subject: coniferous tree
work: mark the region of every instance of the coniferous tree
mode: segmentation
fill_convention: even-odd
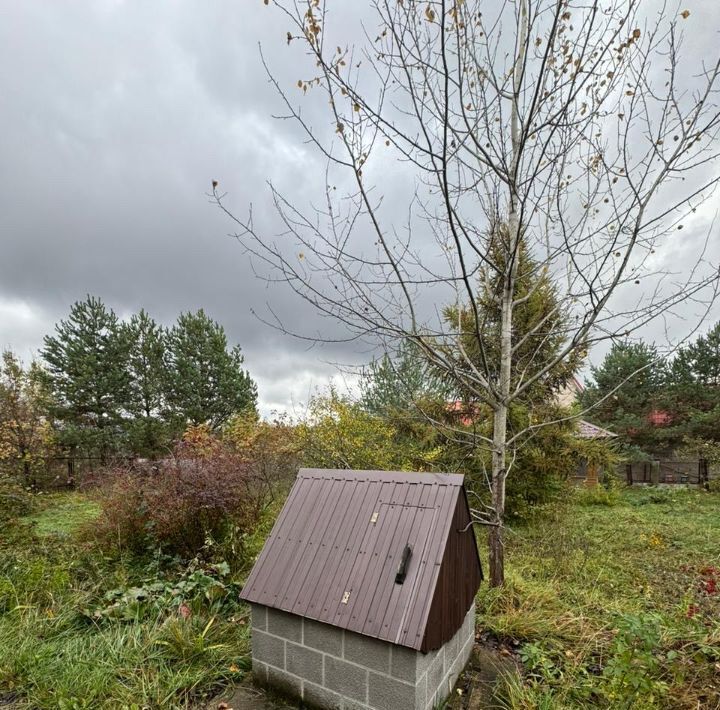
[[[446,399],[449,395],[449,390],[429,364],[415,345],[406,341],[400,347],[395,357],[385,354],[382,358],[375,360],[363,371],[360,382],[361,402],[364,409],[373,414],[382,415],[392,412],[410,412],[418,402],[426,398],[437,399]]]
[[[668,445],[666,439],[652,418],[652,413],[657,410],[664,411],[664,390],[667,379],[666,365],[659,357],[655,347],[641,342],[619,342],[613,344],[600,366],[591,368],[592,380],[581,396],[582,407],[593,407],[589,418],[623,437],[626,443],[637,446],[648,453]]]
[[[514,474],[507,482],[508,514],[524,515],[530,507],[549,501],[563,490],[563,481],[571,476],[587,453],[585,443],[578,439],[570,413],[557,402],[557,395],[574,376],[580,366],[582,351],[576,350],[570,357],[553,365],[508,410],[508,423],[511,431],[520,431],[534,425],[539,427],[517,444],[513,465]],[[568,317],[561,305],[555,284],[549,274],[533,257],[523,241],[518,251],[516,304],[512,317],[512,340],[516,345],[515,360],[517,364],[511,374],[511,390],[522,385],[531,362],[535,371],[555,361],[564,344]],[[461,372],[473,368],[489,373],[489,381],[497,383],[500,377],[501,325],[501,309],[497,299],[498,285],[492,282],[498,277],[483,270],[479,279],[478,295],[474,304],[448,306],[444,312],[446,321],[457,328],[456,344],[448,348],[447,355],[453,369]],[[455,384],[455,395],[466,404],[455,419],[490,436],[492,423],[492,410],[471,390]],[[480,449],[469,455],[465,447],[456,447],[452,441],[458,437],[452,436],[448,451],[456,450],[458,464],[450,464],[447,468],[465,468],[470,474],[470,485],[482,496],[489,463],[489,451]],[[496,246],[506,235],[506,226],[501,224],[490,241],[492,259],[503,260],[503,251]],[[447,379],[450,385],[468,380],[461,376]],[[475,331],[475,323],[483,324],[479,336]]]
[[[166,351],[166,332],[142,308],[139,313],[132,316],[124,328],[129,348],[127,364],[128,370],[128,397],[125,407],[131,417],[128,428],[131,449],[137,453],[151,457],[159,453],[168,445],[168,428],[162,417],[165,400],[164,394],[166,383],[165,367]]]
[[[705,335],[698,337],[696,341],[680,349],[670,365],[667,392],[666,407],[673,414],[672,426],[668,433],[674,445],[680,445],[684,439],[698,439],[708,441],[720,441],[720,322]]]
[[[522,384],[531,362],[535,372],[542,363],[551,363],[564,345],[568,316],[561,306],[556,287],[549,274],[530,254],[525,242],[521,241],[518,251],[516,298],[517,304],[513,311],[511,324],[512,340],[515,345],[515,366],[511,375],[511,391]],[[462,372],[475,368],[488,373],[490,382],[499,382],[500,355],[501,309],[496,294],[500,288],[496,282],[499,277],[488,269],[483,269],[480,276],[478,295],[475,304],[455,305],[445,308],[444,317],[449,326],[457,328],[457,344],[449,349],[448,358],[452,363],[452,370]],[[575,350],[571,356],[553,366],[524,393],[521,400],[527,405],[544,404],[570,381],[580,365],[581,351]],[[504,259],[504,251],[500,246],[507,235],[507,225],[500,224],[490,240],[490,256],[497,263]],[[473,401],[479,398],[467,388],[459,387],[457,396]],[[479,338],[475,330],[475,311],[482,326]],[[467,378],[461,376],[456,379],[464,382]]]
[[[194,313],[183,313],[168,334],[167,371],[167,412],[181,426],[207,424],[217,429],[234,414],[256,409],[257,386],[242,365],[244,360],[239,346],[229,347],[224,328],[205,314],[202,309]]]
[[[116,314],[99,300],[89,295],[85,300],[73,303],[68,318],[55,325],[55,335],[45,337],[41,354],[47,366],[50,387],[56,403],[54,413],[61,424],[60,430],[63,443],[73,448],[80,447],[86,454],[98,455],[104,460],[109,453],[121,449],[124,406],[128,399],[129,379],[127,366],[128,340]]]

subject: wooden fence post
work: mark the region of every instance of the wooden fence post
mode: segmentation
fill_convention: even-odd
[[[593,463],[588,463],[587,469],[586,482],[587,487],[594,487],[598,485],[598,468],[597,464]]]

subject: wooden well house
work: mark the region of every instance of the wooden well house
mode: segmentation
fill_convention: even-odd
[[[469,658],[474,640],[474,597],[483,578],[462,475],[451,474],[301,469],[286,503],[240,595],[252,606],[252,646],[253,672],[257,680],[303,700],[306,705],[322,708],[389,710],[433,708],[447,698]]]

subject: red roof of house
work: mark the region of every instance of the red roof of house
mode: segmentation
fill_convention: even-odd
[[[654,409],[646,416],[648,421],[655,426],[663,426],[672,423],[673,419],[673,415],[666,410]]]

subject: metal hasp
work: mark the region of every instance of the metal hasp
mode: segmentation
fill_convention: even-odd
[[[406,544],[402,553],[401,561],[395,576],[395,584],[403,584],[406,577],[409,561],[412,555],[412,550],[410,545]]]

